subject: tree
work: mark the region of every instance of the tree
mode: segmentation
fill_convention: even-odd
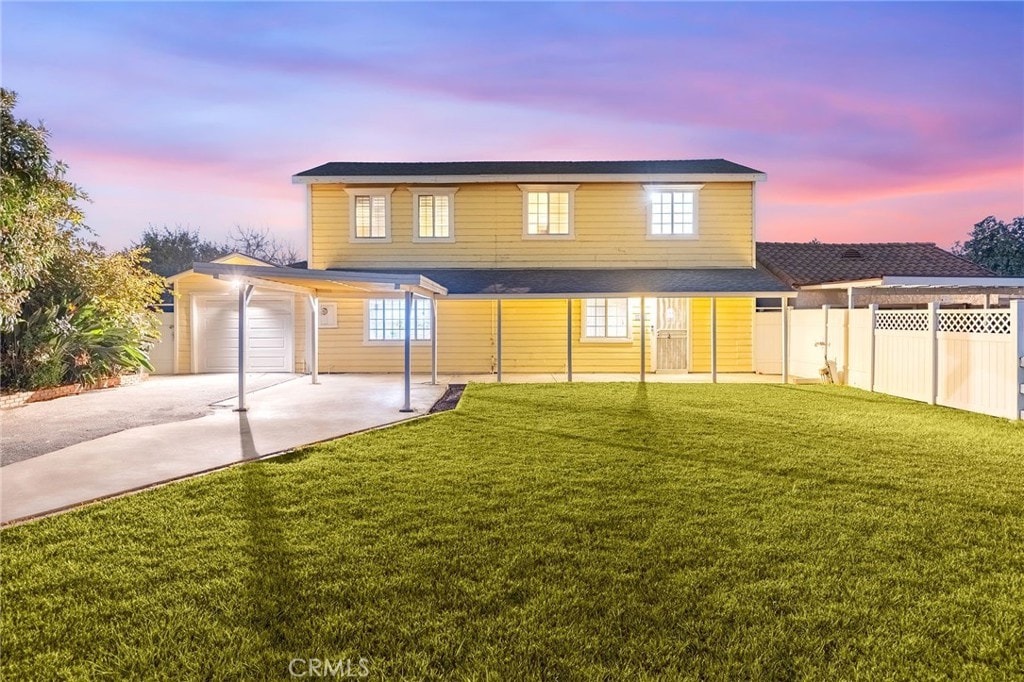
[[[290,242],[280,241],[271,235],[268,228],[258,229],[250,227],[243,227],[236,225],[230,234],[225,244],[230,250],[239,252],[279,266],[286,266],[299,260],[298,252]]]
[[[147,250],[148,261],[147,268],[151,271],[164,277],[168,277],[190,269],[194,262],[208,262],[231,252],[229,246],[202,239],[198,231],[178,226],[172,229],[165,225],[161,228],[150,225],[142,234],[141,240],[134,244],[134,248],[142,248]]]
[[[82,225],[83,215],[76,202],[88,200],[84,192],[65,178],[66,166],[62,162],[53,160],[48,145],[49,133],[42,124],[33,125],[26,120],[14,118],[17,93],[0,88],[0,220],[0,327],[9,328],[17,318],[20,306],[46,267],[69,242],[69,237]]]
[[[158,336],[155,308],[164,287],[163,279],[144,268],[145,251],[136,249],[108,255],[100,245],[80,238],[83,216],[76,202],[87,199],[85,193],[65,178],[66,165],[51,158],[46,129],[15,118],[13,110],[17,100],[15,93],[0,88],[0,153],[3,157],[0,184],[0,336],[0,384],[5,388],[39,388],[66,382],[87,382],[150,366],[145,351]]]
[[[1017,216],[1009,225],[991,215],[974,225],[968,240],[961,244],[958,240],[951,251],[957,255],[989,269],[999,275],[1015,277],[1024,277],[1024,216]]]
[[[171,228],[166,225],[160,228],[150,225],[133,247],[148,249],[149,268],[153,272],[166,277],[191,269],[194,262],[208,262],[233,252],[242,253],[276,265],[288,265],[298,260],[298,253],[290,242],[281,241],[271,235],[269,229],[235,226],[225,241],[220,243],[203,239],[198,230],[179,226]]]

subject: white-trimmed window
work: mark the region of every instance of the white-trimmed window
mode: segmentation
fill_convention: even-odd
[[[531,238],[572,238],[573,232],[574,192],[578,185],[519,185],[523,192],[524,237]]]
[[[391,195],[394,188],[347,188],[350,204],[350,241],[357,242],[391,242]]]
[[[413,242],[454,242],[454,195],[458,188],[431,188],[422,190],[413,190]]]
[[[594,299],[583,299],[583,340],[613,340],[622,341],[631,340],[629,317],[629,300],[625,298],[598,298]]]
[[[366,323],[366,340],[374,342],[405,341],[405,298],[395,298],[393,299],[371,299],[367,300]],[[429,300],[414,297],[413,302],[411,340],[418,341],[431,340],[431,313]]]
[[[648,200],[648,237],[658,239],[685,238],[696,238],[698,231],[698,198],[701,185],[646,185]]]

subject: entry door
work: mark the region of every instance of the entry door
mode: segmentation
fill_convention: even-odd
[[[666,372],[677,371],[684,371],[688,368],[687,357],[687,298],[657,298],[656,350],[657,356],[657,370]]]

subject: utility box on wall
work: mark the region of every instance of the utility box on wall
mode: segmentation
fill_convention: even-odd
[[[337,328],[337,303],[319,303],[319,328]]]

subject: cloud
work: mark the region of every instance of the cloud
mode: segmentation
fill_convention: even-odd
[[[1013,4],[595,4],[154,4],[86,3],[65,5],[12,4],[4,9],[5,84],[22,92],[21,115],[48,119],[55,147],[80,183],[96,180],[104,187],[92,209],[112,223],[139,224],[147,207],[137,200],[113,199],[125,214],[104,207],[118,185],[154,200],[153,214],[170,215],[169,191],[181,206],[211,206],[218,191],[236,211],[261,206],[284,221],[278,202],[295,193],[288,179],[293,172],[333,159],[371,160],[726,157],[768,171],[770,180],[762,196],[773,231],[793,220],[793,234],[833,213],[830,229],[858,234],[848,215],[875,224],[920,213],[938,230],[950,229],[968,213],[1024,210],[1024,61],[1011,57],[1024,51],[1024,6]],[[301,226],[301,198],[292,219]]]

